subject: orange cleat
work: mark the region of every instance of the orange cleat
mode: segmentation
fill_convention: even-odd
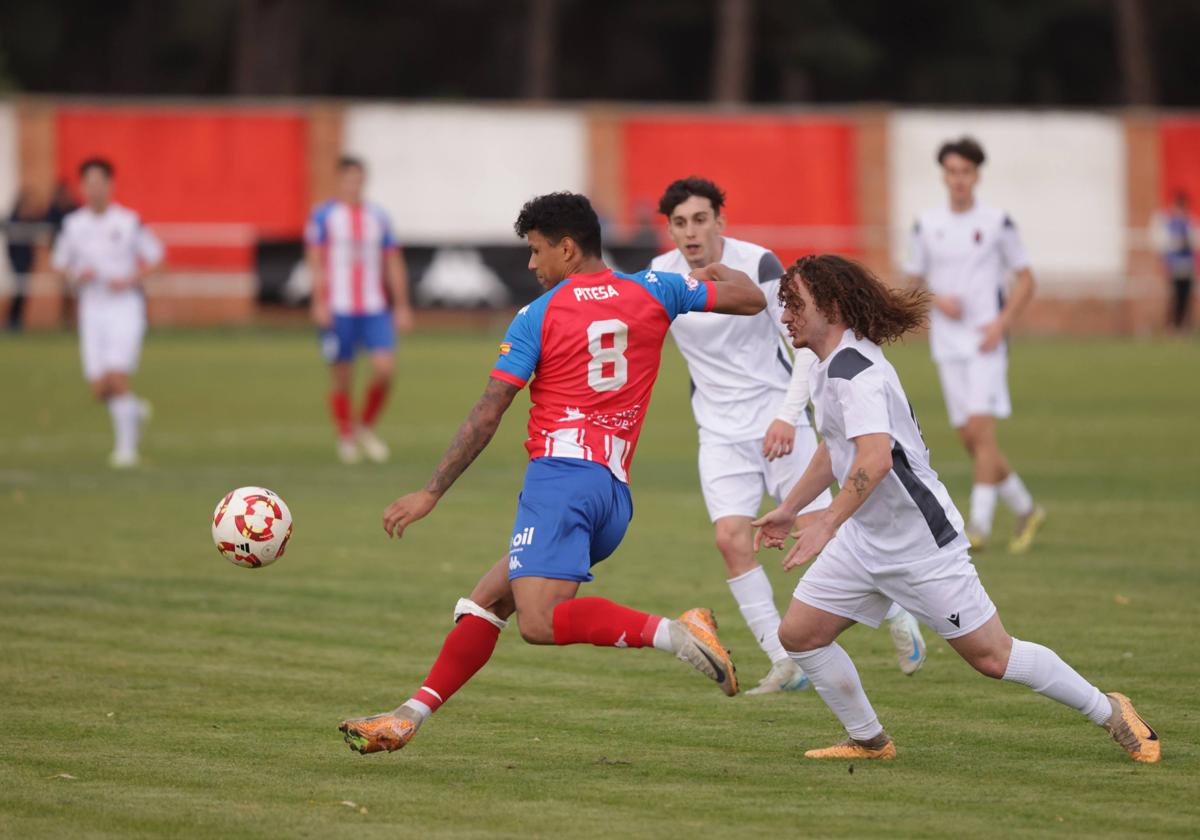
[[[1161,745],[1157,734],[1137,712],[1128,697],[1122,694],[1113,692],[1106,694],[1113,706],[1112,716],[1105,726],[1110,735],[1122,746],[1134,761],[1145,763],[1158,763],[1161,757]]]
[[[384,751],[390,752],[401,749],[410,741],[417,731],[418,724],[412,720],[398,715],[395,711],[362,718],[343,721],[338,728],[344,735],[344,739],[351,749],[362,754]]]
[[[737,695],[738,688],[736,669],[729,653],[721,643],[717,635],[717,622],[711,610],[706,608],[692,608],[670,623],[669,630],[676,656],[716,682],[727,696]]]
[[[843,742],[826,748],[806,751],[805,757],[815,759],[840,759],[845,760],[864,759],[890,760],[896,758],[897,750],[892,740],[885,732],[870,741],[860,741],[850,738]]]

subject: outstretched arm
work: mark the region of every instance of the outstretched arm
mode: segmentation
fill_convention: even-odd
[[[386,509],[384,516],[384,529],[391,536],[399,538],[407,526],[430,513],[441,497],[484,449],[493,437],[505,412],[520,389],[516,386],[492,377],[481,396],[457,431],[451,443],[424,489],[399,498]]]
[[[745,273],[719,263],[713,263],[691,272],[691,276],[697,279],[713,282],[709,293],[715,296],[709,310],[725,314],[754,315],[764,310],[767,305],[766,298],[755,282]]]

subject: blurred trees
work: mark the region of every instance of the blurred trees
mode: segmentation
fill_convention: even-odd
[[[9,89],[37,92],[178,95],[323,95],[410,98],[609,99],[652,101],[811,102],[886,101],[911,104],[1057,105],[1100,106],[1148,102],[1173,106],[1200,106],[1200,2],[1191,0],[608,0],[113,0],[5,0],[0,5],[0,78]]]

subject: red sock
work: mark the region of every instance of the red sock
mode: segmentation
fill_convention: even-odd
[[[369,427],[374,424],[387,398],[390,388],[390,380],[373,381],[369,386],[365,396],[365,400],[361,416],[361,425]]]
[[[475,615],[465,615],[447,636],[438,657],[425,681],[412,698],[425,704],[433,711],[445,702],[488,662],[496,646],[500,629],[490,622]]]
[[[352,430],[352,411],[350,397],[347,392],[335,390],[330,393],[329,400],[329,406],[340,437],[350,437]]]
[[[562,602],[555,607],[553,614],[554,641],[557,646],[583,643],[595,645],[636,648],[652,645],[655,633],[662,618],[637,611],[602,598],[594,597],[583,597]]]

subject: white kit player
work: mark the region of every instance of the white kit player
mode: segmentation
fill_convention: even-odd
[[[668,232],[678,248],[653,259],[651,269],[685,274],[715,261],[726,264],[757,280],[768,301],[768,309],[752,318],[693,312],[675,319],[670,331],[687,362],[692,384],[692,406],[699,429],[699,468],[702,493],[714,528],[716,545],[724,560],[728,583],[743,616],[771,663],[770,672],[748,695],[807,688],[808,682],[802,671],[788,657],[778,639],[779,616],[769,578],[754,556],[752,520],[758,513],[765,492],[778,502],[807,466],[818,445],[807,411],[809,401],[808,370],[816,357],[808,350],[797,351],[794,359],[786,348],[777,291],[784,268],[774,253],[757,245],[724,236],[724,192],[707,178],[691,177],[670,183],[659,202],[659,211],[668,221]],[[925,646],[916,620],[898,607],[889,614],[889,625],[902,671],[911,675],[925,660]],[[805,512],[826,508],[832,499],[827,489],[805,507]]]
[[[974,464],[974,484],[971,495],[967,534],[973,548],[982,550],[990,535],[998,497],[1016,516],[1016,530],[1008,548],[1016,554],[1028,550],[1045,516],[998,446],[995,420],[1011,416],[1007,374],[1006,333],[1033,296],[1034,283],[1029,260],[1014,223],[1004,211],[978,202],[974,194],[985,152],[975,140],[965,137],[943,144],[937,154],[948,193],[948,204],[922,212],[913,228],[904,270],[912,281],[925,284],[933,294],[930,327],[930,349],[938,369],[949,417]],[[1011,295],[1007,294],[1009,274],[1016,274]]]
[[[140,285],[161,263],[165,252],[160,242],[142,223],[137,213],[112,201],[113,165],[105,159],[93,158],[83,162],[79,170],[84,206],[68,214],[55,244],[52,261],[54,269],[77,290],[79,301],[79,328],[83,369],[95,397],[107,404],[113,422],[115,444],[109,463],[117,469],[137,466],[140,432],[149,412],[148,405],[131,391],[130,380],[138,365],[146,323],[145,299]]]
[[[819,360],[811,370],[812,394],[822,443],[808,468],[779,507],[755,523],[763,528],[755,542],[779,548],[796,525],[796,513],[825,491],[835,477],[842,488],[828,509],[809,518],[792,534],[797,540],[783,561],[786,570],[815,560],[799,583],[779,633],[781,641],[849,734],[846,742],[805,753],[815,759],[891,759],[897,752],[866,696],[855,666],[835,639],[858,621],[877,627],[891,604],[901,604],[941,635],[962,658],[985,676],[1022,684],[1081,713],[1111,734],[1135,761],[1152,763],[1160,760],[1159,738],[1123,694],[1103,694],[1048,648],[1009,636],[971,561],[962,518],[930,464],[920,428],[897,375],[879,345],[896,340],[924,323],[929,293],[917,289],[897,294],[859,265],[841,257],[827,255],[801,258],[780,282],[786,321],[794,346],[812,348]]]

